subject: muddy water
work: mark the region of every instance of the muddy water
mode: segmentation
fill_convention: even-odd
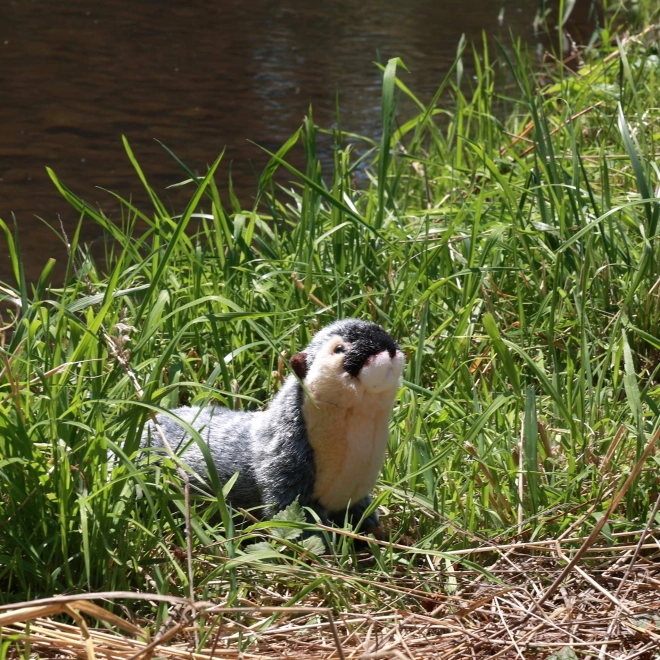
[[[45,223],[72,228],[78,218],[56,192],[44,169],[51,166],[66,185],[116,220],[122,216],[117,202],[101,188],[111,190],[146,206],[145,195],[121,145],[121,135],[126,135],[152,186],[173,207],[180,210],[186,195],[165,189],[183,175],[154,139],[163,141],[188,165],[200,172],[226,147],[225,162],[233,161],[234,179],[244,205],[255,190],[253,168],[259,168],[265,160],[249,139],[272,150],[277,148],[300,124],[311,102],[317,124],[329,126],[333,121],[335,88],[339,90],[343,125],[347,130],[374,136],[379,132],[380,78],[373,60],[401,56],[410,70],[404,81],[424,100],[429,100],[453,60],[460,34],[480,42],[482,31],[505,38],[511,30],[534,44],[532,22],[539,3],[535,0],[504,0],[503,23],[497,22],[502,2],[494,0],[449,1],[445,0],[334,0],[325,2],[269,0],[133,0],[80,1],[4,0],[0,5],[0,218],[11,224],[15,215],[28,280],[36,279],[49,256],[64,261],[63,244]],[[0,236],[0,280],[12,281],[4,238]],[[83,230],[84,241],[97,239],[98,230],[90,223]],[[578,0],[579,22],[585,20],[590,0]],[[226,167],[219,180],[226,180]]]

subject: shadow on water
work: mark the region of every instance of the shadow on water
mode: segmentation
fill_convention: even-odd
[[[343,126],[353,132],[376,136],[379,131],[380,76],[373,60],[401,56],[410,70],[404,80],[422,100],[429,100],[452,62],[461,33],[478,44],[485,29],[489,37],[507,39],[510,31],[534,44],[533,21],[538,5],[537,0],[452,2],[435,0],[363,0],[359,3],[343,0],[321,3],[274,0],[223,0],[219,2],[160,0],[53,3],[47,0],[8,0],[0,5],[0,75],[2,95],[0,106],[0,217],[10,224],[15,213],[27,279],[35,281],[48,256],[59,259],[54,281],[59,281],[66,252],[58,238],[38,217],[57,227],[59,215],[70,230],[78,219],[56,191],[44,169],[49,165],[66,185],[115,220],[121,216],[118,202],[100,188],[111,190],[146,207],[147,199],[121,145],[121,134],[126,135],[153,188],[179,212],[189,192],[165,188],[183,178],[181,171],[153,139],[160,139],[199,174],[227,146],[224,167],[217,180],[226,183],[229,161],[233,161],[234,181],[245,206],[256,189],[253,171],[264,165],[265,157],[248,139],[274,151],[296,130],[312,103],[315,121],[323,127],[334,123],[334,90],[339,89]],[[0,280],[12,281],[4,241],[0,246]],[[578,0],[576,25],[585,25],[591,0]],[[96,239],[98,231],[91,222],[83,228],[82,241]],[[500,24],[497,17],[504,6],[504,21]]]

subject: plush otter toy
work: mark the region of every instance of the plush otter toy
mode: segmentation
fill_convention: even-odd
[[[304,351],[293,356],[289,362],[297,377],[290,375],[264,412],[238,412],[215,406],[177,408],[173,413],[198,431],[207,444],[220,480],[224,484],[238,471],[238,476],[227,498],[233,506],[245,508],[259,507],[258,516],[269,517],[298,499],[302,506],[312,508],[324,523],[333,522],[342,526],[347,516],[355,526],[371,502],[371,493],[383,465],[389,434],[388,425],[395,397],[399,387],[405,359],[396,342],[377,324],[350,319],[334,322],[317,333]],[[207,467],[201,450],[174,420],[161,415],[158,420],[173,450],[188,444],[181,458],[196,474],[206,475]],[[378,533],[378,515],[374,511],[363,522],[363,531]],[[155,446],[163,445],[150,422],[145,432],[145,439]]]

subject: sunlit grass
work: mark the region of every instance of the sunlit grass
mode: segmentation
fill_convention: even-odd
[[[643,450],[659,421],[660,271],[657,144],[658,136],[658,55],[641,39],[593,49],[578,76],[551,64],[534,75],[519,49],[459,51],[456,65],[429,106],[412,95],[395,60],[383,70],[383,135],[379,150],[366,155],[368,180],[355,183],[355,170],[364,165],[354,141],[334,129],[334,167],[322,171],[316,152],[316,129],[311,118],[271,160],[262,175],[253,209],[219,191],[212,166],[203,180],[181,165],[192,200],[179,216],[171,217],[124,144],[154,206],[139,209],[123,199],[124,221],[119,227],[80,200],[51,172],[52,180],[85,220],[96,222],[107,235],[104,273],[74,233],[64,286],[49,281],[50,263],[37,284],[24,282],[19,248],[3,222],[16,281],[1,284],[0,295],[12,306],[0,350],[0,601],[77,589],[142,589],[187,594],[182,490],[173,462],[146,466],[135,460],[140,436],[149,413],[192,402],[250,409],[265,405],[289,371],[284,359],[306,344],[316,329],[338,317],[373,318],[398,339],[410,358],[393,420],[389,456],[377,491],[393,543],[415,547],[414,553],[374,547],[373,580],[415,569],[416,552],[442,561],[441,552],[478,545],[481,540],[538,539],[588,533]],[[219,494],[194,502],[195,587],[200,597],[221,595],[233,603],[256,597],[261,582],[283,585],[293,604],[315,589],[337,606],[372,597],[371,586],[354,572],[355,552],[351,538],[325,534],[336,554],[321,560],[307,555],[286,527],[248,521],[235,531]],[[605,534],[643,527],[659,489],[657,459],[652,459],[605,530]],[[506,66],[517,87],[505,122],[495,115],[497,66]],[[402,123],[394,121],[398,97],[409,96],[419,113]],[[466,57],[474,57],[477,79],[459,87],[456,79]],[[289,165],[289,151],[303,147],[307,164],[304,173]]]

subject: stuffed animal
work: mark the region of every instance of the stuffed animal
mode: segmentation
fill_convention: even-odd
[[[371,492],[383,466],[389,434],[389,421],[405,363],[405,357],[394,340],[379,325],[359,320],[347,319],[334,322],[318,332],[304,351],[293,356],[290,361],[293,372],[265,410],[257,412],[239,412],[216,406],[178,408],[172,412],[195,429],[207,445],[221,483],[225,483],[238,471],[238,476],[227,498],[233,506],[255,510],[256,516],[269,517],[298,499],[300,505],[311,508],[323,522],[343,525],[346,519],[356,526],[371,503]],[[187,446],[180,458],[198,475],[207,475],[207,464],[200,448],[173,418],[161,415],[157,418],[171,447]],[[148,422],[143,440],[146,445],[163,446],[153,423]],[[378,514],[374,511],[363,521],[362,532],[379,534]]]

